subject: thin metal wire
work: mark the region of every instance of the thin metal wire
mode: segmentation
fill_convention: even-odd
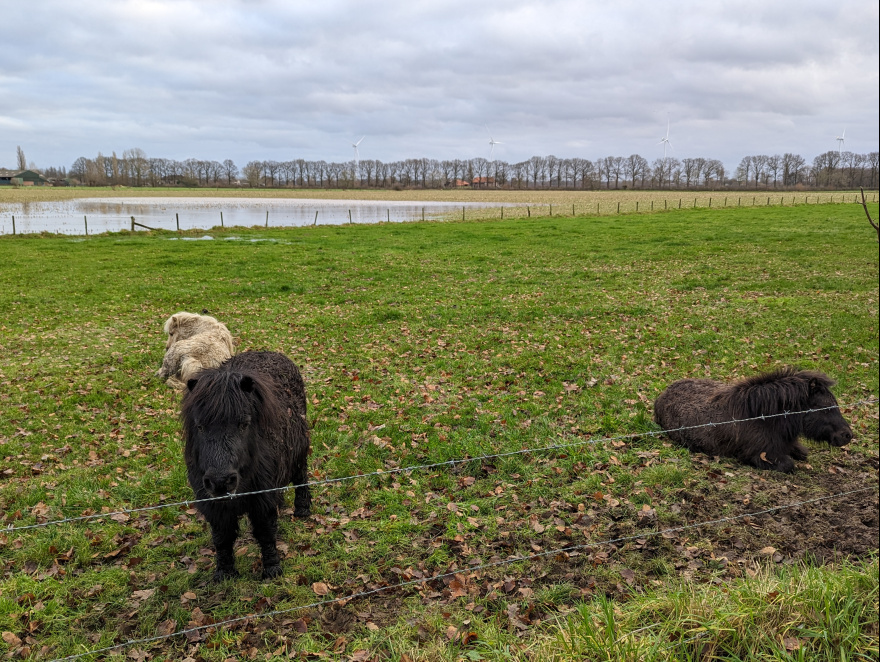
[[[758,516],[828,500],[875,490],[877,486],[872,486],[850,491],[833,494],[753,512],[649,532],[641,532],[631,535],[608,540],[569,546],[548,551],[510,557],[503,560],[471,566],[453,571],[419,579],[412,580],[340,597],[313,602],[305,605],[267,612],[250,614],[218,622],[177,631],[173,633],[130,640],[126,642],[107,647],[52,660],[49,662],[70,662],[89,655],[101,654],[135,645],[147,644],[183,635],[226,626],[254,619],[260,619],[278,616],[294,612],[342,602],[346,602],[393,590],[426,583],[462,574],[467,574],[523,561],[528,561],[550,556],[555,556],[581,550],[694,529]]]
[[[460,464],[575,447],[605,442],[659,435],[695,429],[747,422],[791,415],[804,414],[859,406],[878,402],[878,398],[870,398],[850,404],[836,405],[820,408],[766,415],[714,423],[707,423],[664,430],[658,430],[620,435],[612,437],[590,438],[573,442],[474,457],[470,458],[452,459],[441,462],[378,471],[310,482],[297,485],[289,485],[244,493],[146,506],[132,509],[121,509],[116,511],[71,517],[33,524],[14,527],[10,524],[0,531],[13,532],[37,529],[65,523],[111,518],[115,515],[129,515],[150,511],[184,506],[188,508],[196,504],[291,490],[302,487],[315,487],[340,483],[363,478],[379,477]]]

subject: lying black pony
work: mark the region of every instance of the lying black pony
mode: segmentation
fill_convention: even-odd
[[[798,440],[799,435],[836,446],[845,446],[853,437],[852,431],[837,407],[837,401],[829,389],[835,382],[821,372],[799,370],[791,366],[776,371],[748,378],[729,385],[706,379],[685,379],[673,383],[655,400],[654,418],[672,440],[694,451],[715,455],[731,456],[759,468],[790,472],[794,470],[794,461],[806,460],[807,451]],[[786,413],[790,414],[744,422],[680,430],[676,428]],[[795,413],[813,409],[824,409],[816,412],[801,414]]]

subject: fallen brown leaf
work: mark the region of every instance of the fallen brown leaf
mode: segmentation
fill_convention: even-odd
[[[474,642],[478,640],[478,634],[472,631],[471,632],[463,633],[461,637],[461,643],[463,646],[467,646]]]
[[[21,645],[21,640],[13,633],[5,630],[2,634],[2,639],[11,647],[17,647]]]
[[[159,635],[169,635],[175,631],[177,626],[175,621],[171,619],[166,619],[168,620],[163,621],[157,625],[156,632]]]
[[[156,589],[145,589],[133,591],[132,596],[133,599],[139,602],[144,601],[150,598],[155,593]]]

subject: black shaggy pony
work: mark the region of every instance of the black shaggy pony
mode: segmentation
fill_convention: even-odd
[[[244,352],[229,359],[218,368],[205,370],[188,381],[181,412],[185,439],[184,455],[190,483],[198,499],[227,496],[231,497],[195,504],[210,524],[216,555],[215,580],[237,575],[232,547],[238,535],[238,518],[244,514],[248,515],[261,550],[264,577],[275,577],[282,573],[276,546],[278,510],[284,503],[284,493],[279,491],[242,497],[229,496],[295,484],[295,517],[307,517],[310,513],[311,495],[307,483],[307,458],[311,445],[306,420],[306,396],[303,380],[296,365],[281,353]]]
[[[706,379],[685,379],[673,383],[655,400],[654,419],[665,430],[671,439],[693,451],[714,455],[732,456],[757,468],[793,472],[795,460],[804,461],[808,452],[798,440],[799,435],[836,446],[844,446],[853,438],[852,430],[837,408],[837,401],[829,389],[835,382],[821,372],[799,370],[791,366],[776,371],[748,378],[729,385]],[[752,418],[798,411],[833,407],[809,414],[791,414],[759,420],[681,430],[676,428]]]

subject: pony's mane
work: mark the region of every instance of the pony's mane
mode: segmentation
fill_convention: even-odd
[[[747,378],[731,384],[724,397],[730,414],[736,419],[753,418],[763,415],[802,411],[808,407],[811,387],[830,388],[835,382],[825,374],[817,371],[805,371],[792,366],[786,366],[776,370]],[[776,418],[776,424],[786,421],[785,417]]]
[[[184,395],[181,411],[181,416],[187,436],[191,432],[190,428],[197,421],[201,424],[209,424],[238,419],[245,414],[254,416],[252,423],[265,430],[277,425],[282,425],[285,418],[285,411],[275,395],[276,386],[271,377],[263,374],[244,370],[240,371],[225,370],[221,367],[200,372],[195,379],[195,383]],[[241,383],[245,380],[249,380],[249,390],[244,390]]]

